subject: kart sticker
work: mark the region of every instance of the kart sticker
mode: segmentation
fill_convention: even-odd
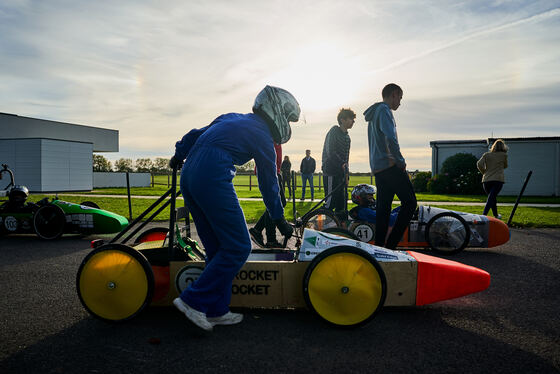
[[[4,219],[4,227],[9,231],[16,231],[18,226],[18,222],[16,218],[12,216],[9,216]]]
[[[85,214],[82,213],[78,214],[67,214],[66,217],[66,222],[75,225],[79,226],[81,228],[89,228],[93,229],[94,228],[94,224],[93,215],[91,214]]]
[[[482,244],[484,241],[480,234],[478,232],[474,227],[470,227],[470,231],[472,236],[472,240],[475,240],[479,243],[477,244]]]
[[[376,260],[384,262],[401,261],[416,261],[414,258],[405,252],[401,251],[394,251],[355,240],[349,239],[350,238],[337,237],[333,235],[305,228],[303,241],[300,250],[299,261],[310,261],[321,252],[330,248],[345,245],[362,249],[372,255]],[[314,244],[310,239],[316,237],[317,239]]]
[[[361,225],[357,225],[354,229],[354,233],[361,241],[366,242],[370,242],[373,238],[374,233],[370,226],[365,224],[359,224]]]
[[[30,221],[28,220],[23,220],[21,224],[22,225],[22,229],[27,230],[29,230],[31,227]]]
[[[189,265],[182,268],[177,272],[175,282],[176,289],[180,295],[192,282],[196,281],[201,274],[203,270],[203,268],[196,266]]]
[[[374,250],[373,255],[376,260],[398,260],[398,255],[393,254],[386,251],[384,251]]]

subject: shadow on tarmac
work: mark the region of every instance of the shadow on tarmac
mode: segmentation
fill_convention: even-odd
[[[468,249],[449,259],[484,269],[492,275],[491,287],[483,292],[456,299],[420,307],[400,308],[385,308],[366,326],[356,329],[335,328],[324,323],[308,311],[264,310],[243,310],[246,319],[237,326],[218,326],[212,334],[199,334],[173,307],[149,308],[133,320],[120,324],[110,324],[91,317],[80,304],[75,289],[75,276],[80,262],[89,252],[89,238],[67,237],[58,242],[37,242],[30,238],[0,239],[0,281],[4,288],[0,296],[1,337],[0,342],[1,372],[81,373],[180,372],[308,373],[313,370],[328,373],[351,372],[432,373],[455,372],[557,373],[560,368],[559,322],[557,316],[560,306],[560,263],[555,240],[539,233],[518,230],[512,232],[512,240],[506,245],[491,249]]]

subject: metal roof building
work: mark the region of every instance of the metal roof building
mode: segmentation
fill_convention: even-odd
[[[14,171],[16,184],[27,186],[31,192],[51,192],[91,190],[93,186],[93,175],[92,166],[93,152],[118,152],[118,130],[107,129],[20,116],[11,114],[0,113],[0,164],[6,164]],[[0,184],[0,189],[9,182],[2,180]]]
[[[527,175],[530,170],[534,171],[524,194],[536,196],[560,196],[560,137],[528,137],[526,138],[502,138],[508,147],[508,167],[505,171],[505,184],[500,194],[507,195],[517,195],[520,191]],[[488,150],[497,138],[488,138],[484,140],[445,140],[429,142],[432,149],[432,175],[438,174],[444,161],[449,157],[458,153],[470,153],[479,158]]]

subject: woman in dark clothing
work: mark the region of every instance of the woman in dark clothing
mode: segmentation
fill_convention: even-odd
[[[291,163],[288,156],[285,156],[283,161],[281,165],[282,183],[282,190],[285,191],[285,185],[287,184],[289,194],[288,199],[290,199],[292,195],[291,174]]]

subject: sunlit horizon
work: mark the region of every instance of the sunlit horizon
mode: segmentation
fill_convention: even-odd
[[[362,112],[373,103],[381,100],[382,86],[393,81],[404,89],[402,105],[395,113],[400,145],[409,170],[431,170],[430,141],[520,137],[559,136],[560,100],[560,4],[556,1],[477,1],[454,3],[445,1],[403,2],[357,1],[350,4],[333,1],[311,2],[271,2],[235,1],[189,2],[175,1],[138,3],[134,1],[110,2],[62,1],[38,2],[19,0],[0,4],[0,79],[0,112],[119,130],[120,152],[101,154],[109,160],[170,157],[176,141],[191,129],[204,126],[221,114],[229,112],[249,113],[255,96],[267,83],[290,90],[301,104],[306,123],[293,125],[293,138],[283,146],[283,154],[289,156],[295,169],[308,148],[319,163],[324,139],[340,108],[350,108],[358,114],[351,134],[350,169],[355,172],[369,172],[367,128]]]

